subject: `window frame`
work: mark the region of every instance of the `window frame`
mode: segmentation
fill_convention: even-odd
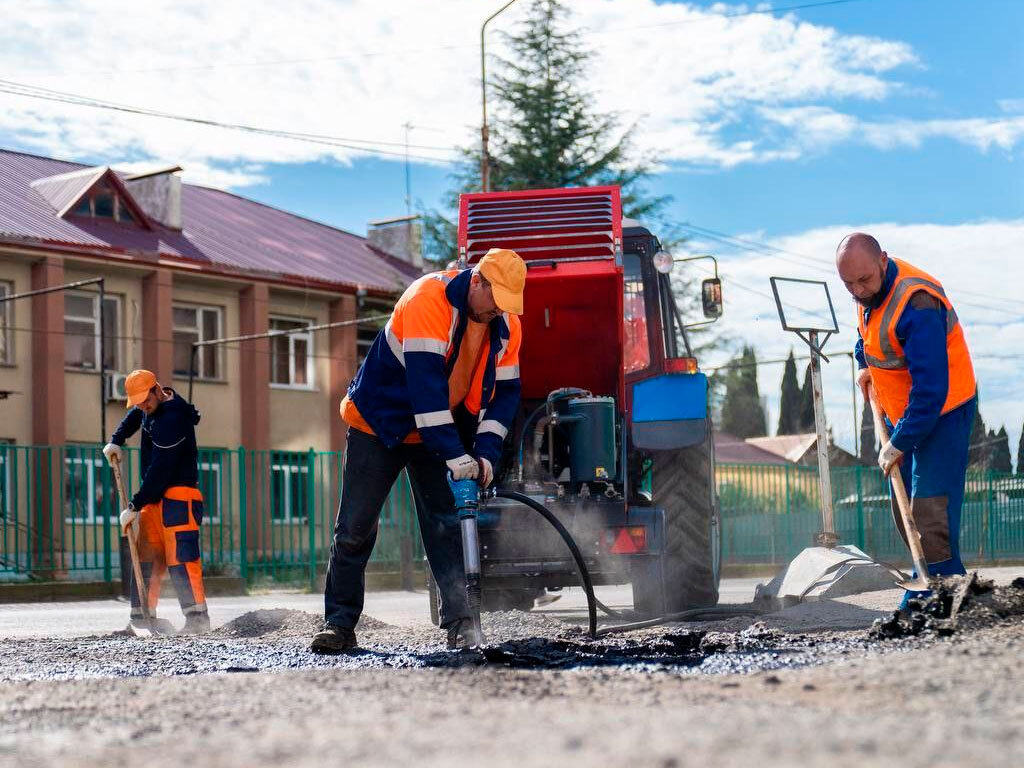
[[[386,320],[376,321],[372,329],[369,323],[359,323],[356,327],[356,348],[357,366],[361,364],[368,354],[371,347],[378,334],[386,325]],[[380,315],[390,315],[393,311],[397,300],[372,297],[360,297],[358,301],[357,314],[358,319]]]
[[[276,314],[271,314],[268,318],[268,331],[287,330],[289,383],[275,381],[277,353],[274,342],[282,337],[270,337],[270,388],[303,391],[316,391],[314,356],[314,332],[300,329],[276,329],[272,327],[275,321],[291,323],[302,323],[305,327],[317,324],[315,318],[305,318]],[[296,365],[295,342],[300,339],[306,342],[306,377],[307,383],[296,383]]]
[[[208,341],[204,333],[203,312],[213,312],[216,316],[217,329],[215,338],[221,338],[224,333],[224,308],[220,306],[188,302],[172,301],[172,317],[171,324],[172,344],[178,344],[173,340],[175,333],[194,333],[197,337],[197,341]],[[208,375],[205,370],[206,362],[202,354],[197,355],[194,378],[199,381],[207,381],[222,382],[226,380],[222,350],[220,346],[215,346],[214,351],[214,362],[216,370],[214,375]],[[178,309],[196,311],[196,326],[187,328],[176,323],[174,317],[174,311]],[[173,377],[187,379],[190,371],[173,368]],[[189,355],[191,355],[191,345],[189,345]]]
[[[307,453],[290,451],[272,451],[269,470],[271,474],[270,483],[270,517],[273,524],[282,525],[309,524],[308,497],[305,511],[300,514],[294,514],[291,509],[292,493],[292,483],[298,478],[302,478],[302,482],[308,482],[311,469]],[[281,473],[283,478],[283,491],[282,498],[284,505],[281,516],[275,515],[276,507],[273,490],[275,473]],[[300,495],[308,495],[304,491],[300,491]]]
[[[13,301],[0,302],[0,366],[15,366],[14,334],[11,328],[13,324]],[[14,282],[7,280],[0,280],[0,298],[14,294]]]
[[[63,318],[65,339],[64,370],[71,372],[99,373],[100,368],[100,341],[99,337],[100,325],[100,317],[98,313],[100,294],[96,292],[68,290],[65,295]],[[94,362],[92,366],[70,364],[67,358],[67,325],[68,321],[79,323],[93,323],[93,348]],[[105,350],[113,354],[112,364],[102,366],[105,372],[120,372],[122,361],[121,346],[122,296],[115,294],[105,293],[103,299],[113,305],[115,315],[112,328],[105,328],[106,338]],[[89,318],[82,316],[69,316],[67,297],[91,299],[93,316]]]
[[[97,516],[95,492],[98,481],[102,488],[102,476],[97,476],[97,469],[101,472],[107,465],[106,461],[101,457],[91,455],[70,454],[65,450],[63,460],[65,469],[62,478],[65,484],[69,475],[69,468],[74,465],[82,465],[88,469],[86,477],[86,516],[79,518],[74,517],[73,510],[70,506],[68,496],[62,483],[62,502],[64,518],[64,524],[71,525],[80,524],[84,525],[109,523],[118,524],[118,514],[111,514],[105,522],[101,513]],[[116,490],[111,483],[110,488],[112,498],[116,498]]]
[[[624,375],[628,377],[648,371],[655,363],[655,355],[651,337],[652,330],[651,317],[651,299],[648,282],[645,278],[645,260],[642,254],[628,252],[623,255],[623,367]],[[643,344],[637,342],[634,347],[629,347],[630,333],[627,323],[631,319],[642,320],[644,341],[646,341],[646,359],[642,365],[630,368],[627,353],[632,349],[639,351],[644,349]],[[633,315],[629,303],[630,297],[639,297],[642,303],[642,312]],[[635,275],[628,269],[626,263],[627,259],[635,259],[637,268]],[[630,286],[638,283],[640,291],[630,290]]]
[[[122,193],[105,180],[101,180],[83,195],[69,212],[69,216],[105,221],[115,222],[119,224],[141,228],[141,224],[129,205],[125,202]],[[107,193],[112,197],[112,216],[96,215],[96,198]],[[122,209],[127,213],[126,217],[122,217]],[[89,211],[80,210],[84,205]]]
[[[216,477],[211,490],[215,498],[217,514],[210,514],[209,505],[210,493],[206,493],[203,488],[201,481],[198,486],[203,493],[204,501],[204,512],[203,523],[221,523],[221,518],[223,495],[222,490],[223,471],[224,467],[223,454],[220,450],[199,448],[198,453],[197,468],[200,479],[204,472],[215,473]]]

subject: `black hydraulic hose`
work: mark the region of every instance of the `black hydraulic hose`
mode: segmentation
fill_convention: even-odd
[[[528,496],[514,491],[502,490],[496,490],[494,496],[515,501],[531,508],[543,517],[555,528],[566,544],[572,555],[579,573],[580,579],[587,598],[589,625],[589,633],[592,639],[598,638],[596,600],[590,575],[580,550],[570,533],[556,516],[543,505]]]
[[[720,606],[701,608],[675,613],[640,621],[597,628],[597,607],[613,618],[625,618],[624,614],[610,608],[597,599],[594,593],[592,581],[581,552],[571,534],[554,514],[543,505],[528,496],[514,491],[498,489],[492,492],[495,497],[516,501],[532,509],[545,518],[560,535],[572,554],[588,604],[589,634],[593,640],[610,634],[631,631],[677,621],[685,621],[703,618],[707,619],[762,615],[765,611],[749,606]]]

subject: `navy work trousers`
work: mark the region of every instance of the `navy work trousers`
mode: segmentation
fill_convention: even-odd
[[[976,397],[939,418],[934,429],[911,451],[903,455],[900,470],[910,498],[915,523],[921,535],[922,547],[931,576],[965,574],[960,554],[959,536],[970,436],[977,404]],[[900,535],[906,540],[901,518],[894,498],[892,498],[893,513]]]
[[[342,490],[325,586],[325,619],[328,624],[349,628],[355,627],[364,608],[365,569],[375,544],[380,513],[390,491],[403,469],[407,469],[414,497],[419,525],[429,565],[440,592],[440,620],[443,627],[470,615],[465,589],[465,576],[461,545],[461,533],[444,462],[422,444],[402,444],[389,449],[375,436],[350,427],[348,431]]]

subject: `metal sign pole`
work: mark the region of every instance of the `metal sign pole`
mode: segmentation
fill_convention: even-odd
[[[816,545],[832,548],[840,541],[835,531],[830,471],[829,448],[827,439],[822,386],[820,357],[817,331],[809,331],[809,336],[811,351],[811,379],[816,433],[817,437],[816,442],[817,447],[820,503],[822,512],[823,530],[816,537]]]

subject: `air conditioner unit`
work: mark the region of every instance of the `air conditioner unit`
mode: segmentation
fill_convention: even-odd
[[[107,401],[125,401],[127,397],[125,387],[125,383],[128,375],[124,373],[107,373],[105,391]]]

